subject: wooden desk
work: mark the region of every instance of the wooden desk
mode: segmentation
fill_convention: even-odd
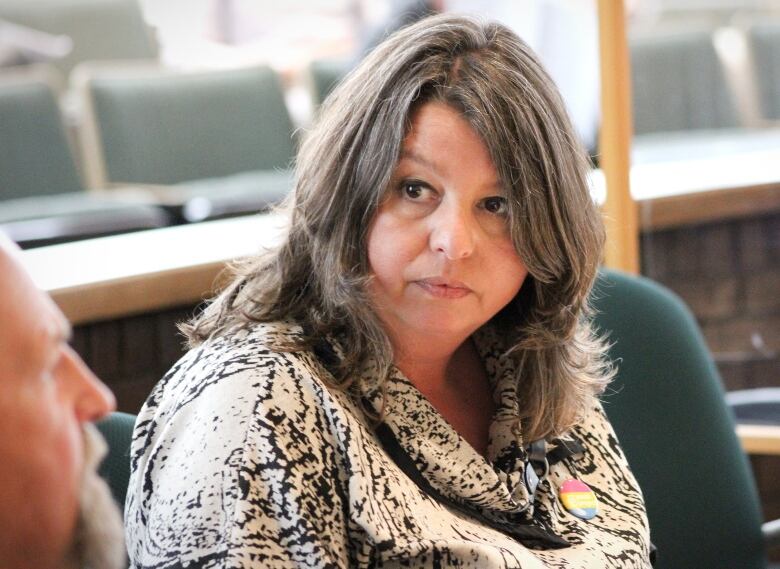
[[[776,134],[777,148],[764,148],[724,155],[697,155],[688,159],[672,159],[632,165],[630,174],[631,194],[638,204],[640,230],[645,231],[702,224],[719,220],[760,215],[780,210],[780,135]],[[606,185],[601,170],[594,170],[591,174],[592,193],[597,203],[605,203]]]
[[[33,249],[22,252],[22,260],[37,285],[48,292],[73,324],[105,320],[199,302],[213,293],[217,287],[219,275],[229,262],[254,254],[277,243],[282,234],[284,222],[280,216],[266,214],[134,233]]]
[[[780,426],[760,425],[743,425],[737,425],[737,434],[746,453],[758,455],[767,455],[780,456]]]
[[[640,228],[645,230],[694,225],[730,218],[747,217],[780,210],[780,148],[776,149],[725,156],[702,157],[694,160],[634,165],[631,172],[632,192],[639,204]]]

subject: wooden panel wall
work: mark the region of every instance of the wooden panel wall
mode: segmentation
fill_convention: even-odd
[[[717,363],[727,390],[780,386],[780,211],[763,215],[644,232],[642,239],[642,273],[670,288],[682,297],[694,313]]]
[[[187,319],[194,311],[194,306],[184,306],[153,313],[131,316],[113,320],[75,326],[72,345],[90,367],[116,394],[118,411],[137,414],[148,395],[156,383],[185,352],[184,339],[178,332],[176,324]]]

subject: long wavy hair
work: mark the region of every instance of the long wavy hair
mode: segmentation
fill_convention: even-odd
[[[333,387],[349,391],[367,360],[378,362],[382,381],[393,365],[393,349],[366,292],[371,273],[367,255],[367,234],[397,164],[413,111],[428,101],[442,102],[461,113],[486,145],[503,185],[509,189],[509,225],[514,244],[529,273],[517,297],[493,319],[507,339],[507,356],[516,362],[521,429],[526,440],[559,435],[573,427],[613,374],[604,356],[605,343],[593,333],[588,300],[602,252],[604,237],[602,221],[589,193],[587,178],[589,163],[554,84],[529,47],[505,26],[452,15],[431,16],[390,36],[349,73],[323,104],[315,124],[305,136],[296,161],[294,190],[283,207],[289,217],[288,233],[279,247],[235,267],[234,281],[184,328],[192,346],[257,322],[291,320],[300,323],[305,333],[297,348],[312,348],[323,336],[338,338],[344,354],[334,371]]]

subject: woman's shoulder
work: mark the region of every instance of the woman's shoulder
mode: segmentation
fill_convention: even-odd
[[[208,339],[199,345],[192,348],[173,366],[164,379],[172,377],[183,377],[197,375],[202,379],[204,375],[218,374],[223,376],[285,363],[299,355],[304,350],[296,349],[301,343],[303,333],[300,326],[292,322],[280,321],[276,322],[260,322]]]
[[[293,321],[273,321],[271,322],[256,322],[248,325],[208,339],[188,352],[183,359],[205,359],[223,362],[227,360],[240,359],[245,356],[252,356],[256,358],[265,360],[278,358],[295,351],[292,347],[301,345],[304,334],[301,326]]]
[[[291,389],[302,382],[308,384],[310,389],[318,389],[328,383],[328,373],[311,351],[302,344],[303,332],[298,324],[288,321],[253,323],[245,328],[212,338],[189,350],[158,383],[148,399],[142,413],[147,414],[154,409],[156,415],[165,409],[166,414],[184,407],[202,404],[201,400],[208,400],[210,406],[242,399],[254,400],[272,396],[273,392]]]
[[[131,450],[131,479],[126,514],[131,558],[159,560],[161,542],[174,550],[186,552],[184,560],[200,566],[209,555],[242,556],[244,551],[262,549],[290,538],[256,534],[258,522],[271,532],[281,527],[277,520],[294,525],[296,509],[314,504],[329,492],[339,495],[345,492],[330,476],[339,468],[348,443],[362,427],[346,394],[327,388],[326,371],[309,349],[285,349],[285,344],[302,338],[300,327],[286,323],[265,323],[208,341],[187,353],[155,390],[137,418]],[[324,509],[316,521],[330,529],[338,515]],[[280,503],[292,505],[290,510],[279,511]],[[308,517],[300,526],[313,523]]]
[[[302,336],[301,327],[286,322],[258,324],[232,334],[209,340],[187,353],[157,385],[138,414],[134,436],[133,452],[134,462],[155,453],[157,447],[164,447],[167,461],[178,455],[183,464],[203,454],[194,450],[205,445],[210,447],[208,457],[222,457],[226,462],[231,452],[253,447],[272,433],[283,438],[284,433],[306,431],[305,444],[327,446],[337,440],[327,425],[362,425],[357,408],[347,393],[330,387],[332,378],[310,349],[284,346]]]

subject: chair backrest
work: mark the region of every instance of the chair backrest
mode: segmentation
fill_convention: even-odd
[[[130,449],[136,416],[127,413],[115,412],[96,424],[101,433],[108,443],[109,451],[99,470],[99,474],[106,480],[119,507],[123,510],[130,476]]]
[[[646,279],[604,270],[594,290],[597,326],[613,343],[610,354],[619,367],[618,375],[602,400],[645,496],[652,540],[658,546],[658,569],[765,568],[760,511],[756,488],[745,456],[735,435],[733,418],[726,406],[719,376],[694,318],[679,298],[666,289]]]
[[[71,152],[57,101],[50,85],[41,77],[0,74],[0,200],[82,191],[83,187]]]
[[[633,38],[630,42],[634,128],[636,134],[684,130],[726,128],[739,126],[739,117],[734,99],[729,89],[723,69],[714,46],[711,32],[707,30],[672,31]]]
[[[748,28],[748,36],[755,78],[757,83],[763,118],[780,120],[780,21],[757,23]]]
[[[84,61],[128,59],[157,59],[157,47],[149,28],[145,22],[138,0],[3,0],[0,4],[0,18],[41,31],[71,38],[73,47],[71,53],[54,63],[66,75],[78,63]]]
[[[94,140],[96,149],[85,148],[85,160],[96,158],[100,163],[98,168],[90,168],[90,185],[101,186],[107,182],[161,184],[170,184],[205,178],[214,178],[249,171],[288,167],[294,153],[293,129],[277,74],[267,66],[242,69],[196,73],[178,73],[167,71],[85,71],[78,79],[87,97],[85,124],[89,140]]]

